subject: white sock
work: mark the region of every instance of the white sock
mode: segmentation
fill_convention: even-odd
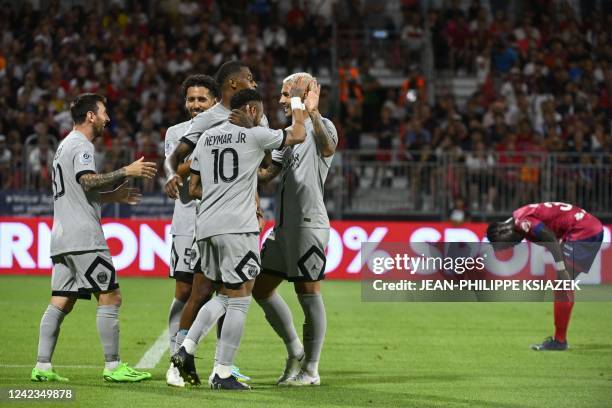
[[[318,376],[318,368],[319,362],[317,361],[307,361],[304,366],[303,368],[310,376],[314,377]]]
[[[232,373],[232,366],[218,364],[215,368],[215,372],[219,375],[219,377],[224,379],[230,377]]]
[[[36,364],[36,368],[43,371],[48,371],[52,369],[52,364],[50,363],[45,363],[37,362]]]
[[[302,344],[299,338],[297,337],[290,342],[286,344],[286,347],[288,351],[289,358],[294,358],[301,359],[304,355],[304,349]]]
[[[182,347],[184,347],[187,353],[191,355],[194,355],[197,345],[194,341],[189,338],[185,338],[185,339],[182,344]]]
[[[120,362],[121,361],[113,361],[109,362],[105,362],[105,369],[112,370],[116,369],[119,366]]]

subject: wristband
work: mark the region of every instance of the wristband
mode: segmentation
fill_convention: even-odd
[[[291,97],[291,108],[292,110],[299,109],[303,110],[304,109],[304,105],[302,102],[300,97]]]
[[[556,271],[562,271],[566,269],[565,262],[563,261],[559,261],[555,263],[555,267]]]

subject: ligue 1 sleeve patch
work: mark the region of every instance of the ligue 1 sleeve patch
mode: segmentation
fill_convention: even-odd
[[[79,160],[80,164],[85,165],[91,164],[93,160],[93,155],[88,151],[83,151],[79,156]]]
[[[531,228],[531,223],[528,221],[521,221],[520,224],[520,228],[525,232],[529,232]]]
[[[165,144],[165,155],[168,156],[171,154],[174,149],[174,144],[170,141],[166,141]]]

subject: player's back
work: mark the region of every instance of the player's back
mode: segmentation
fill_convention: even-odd
[[[276,205],[276,225],[280,227],[289,227],[296,226],[300,227],[329,228],[329,220],[323,197],[324,193],[324,184],[334,156],[323,157],[319,154],[314,137],[314,131],[312,122],[309,118],[305,123],[307,135],[305,141],[300,144],[286,147],[281,151],[273,151],[272,158],[278,165],[282,165],[281,184],[277,190]],[[332,122],[324,118],[324,125],[337,137],[336,130]]]
[[[95,250],[107,248],[100,221],[101,214],[100,195],[98,191],[84,191],[78,181],[81,176],[88,173],[95,173],[94,152],[94,146],[83,134],[77,131],[72,131],[59,145],[53,161],[52,176],[54,207],[54,219],[51,238],[51,256],[64,253]]]
[[[513,216],[517,228],[522,231],[528,234],[528,237],[534,238],[534,234],[539,225],[544,225],[549,229],[554,232],[556,237],[563,240],[579,240],[589,238],[601,232],[602,226],[599,220],[581,208],[570,204],[558,202],[546,202],[526,205],[514,211]]]
[[[281,147],[284,139],[282,130],[273,130],[259,126],[247,129],[226,122],[203,133],[192,156],[192,172],[199,173],[202,186],[202,199],[198,208],[196,232],[198,240],[220,234],[258,232],[259,228],[256,216],[256,207],[255,198],[257,182],[257,170],[264,156],[264,150]]]
[[[194,149],[202,133],[228,119],[228,116],[231,111],[219,102],[209,109],[196,115],[190,122],[180,140],[181,141],[189,145]]]

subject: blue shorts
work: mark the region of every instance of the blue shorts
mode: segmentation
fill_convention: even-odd
[[[588,273],[600,249],[603,239],[603,230],[595,236],[583,240],[575,241],[567,241],[562,244],[562,248],[566,264],[572,266],[574,271],[573,275],[574,279],[579,273]]]

